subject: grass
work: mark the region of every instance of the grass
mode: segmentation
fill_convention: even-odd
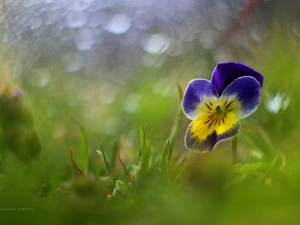
[[[4,224],[130,224],[299,224],[300,194],[299,138],[300,120],[298,115],[300,98],[299,91],[299,46],[298,41],[275,33],[270,43],[265,43],[265,48],[256,48],[256,59],[233,57],[227,60],[243,61],[262,73],[265,77],[261,103],[257,111],[248,118],[241,121],[242,128],[238,136],[237,149],[237,164],[232,165],[230,140],[222,142],[214,151],[208,154],[198,154],[187,151],[183,145],[183,136],[189,122],[183,115],[180,106],[183,90],[189,80],[197,76],[186,70],[176,68],[171,77],[164,77],[161,72],[155,76],[156,70],[143,71],[144,76],[136,78],[136,83],[118,87],[112,82],[105,83],[99,80],[87,81],[83,78],[71,78],[61,72],[52,76],[48,84],[42,87],[34,86],[30,80],[19,81],[24,91],[24,97],[20,101],[20,112],[13,117],[4,117],[6,108],[5,101],[1,102],[1,116],[0,144],[2,156],[0,182],[0,217]],[[284,97],[280,101],[289,100],[287,106],[279,105],[278,113],[270,112],[266,106],[278,94]],[[1,88],[1,99],[5,99],[12,87],[6,89],[3,81]],[[12,123],[18,132],[9,139],[7,133]],[[211,62],[210,70],[204,70],[202,74],[210,74],[214,66]],[[14,74],[12,68],[10,72],[6,71],[7,75]],[[34,119],[34,125],[26,122]],[[4,62],[2,68],[6,67]]]

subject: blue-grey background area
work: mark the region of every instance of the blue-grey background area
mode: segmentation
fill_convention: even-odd
[[[0,42],[2,55],[14,66],[18,66],[20,75],[28,76],[37,69],[42,69],[51,75],[53,68],[63,70],[67,73],[98,77],[122,77],[130,75],[134,69],[142,66],[160,68],[171,62],[182,63],[183,56],[186,64],[197,72],[206,59],[216,62],[226,60],[237,51],[249,57],[255,56],[255,44],[263,42],[268,42],[270,29],[275,26],[279,29],[282,24],[271,25],[275,18],[279,21],[286,20],[292,35],[300,36],[300,23],[299,16],[300,4],[297,0],[291,1],[225,0],[151,0],[147,1],[137,0],[2,0],[0,4]]]

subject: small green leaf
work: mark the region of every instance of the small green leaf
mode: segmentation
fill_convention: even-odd
[[[116,190],[117,190],[123,194],[125,194],[126,190],[126,187],[122,181],[118,180],[116,182]]]

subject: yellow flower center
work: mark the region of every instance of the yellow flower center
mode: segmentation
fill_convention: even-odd
[[[202,140],[206,140],[207,136],[211,134],[215,131],[219,135],[223,134],[231,129],[238,122],[238,118],[241,111],[241,106],[237,100],[235,96],[224,96],[219,99],[215,97],[206,97],[201,103],[198,108],[199,116],[192,122],[191,126],[191,130],[193,137]]]

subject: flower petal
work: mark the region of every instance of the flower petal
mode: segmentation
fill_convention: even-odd
[[[262,75],[256,71],[246,65],[242,63],[236,62],[227,62],[225,63],[221,63],[216,66],[212,74],[212,82],[216,89],[219,95],[220,96],[226,87],[232,82],[239,77],[248,76],[252,77],[257,80],[260,85],[260,88],[262,88],[264,79]]]
[[[205,152],[212,151],[217,141],[217,135],[215,131],[211,134],[207,136],[205,140],[201,140],[191,132],[191,123],[187,130],[185,137],[185,145],[189,150],[194,151],[201,152]]]
[[[259,82],[255,79],[252,77],[248,76],[244,76],[233,81],[224,91],[221,97],[220,98],[220,102],[225,101],[222,99],[232,99],[232,102],[236,101],[240,104],[236,104],[236,105],[240,105],[241,109],[232,109],[234,113],[235,112],[241,111],[238,113],[236,113],[236,115],[239,119],[244,118],[248,116],[255,111],[260,102],[260,91],[261,87]]]
[[[214,86],[209,80],[201,79],[195,79],[191,81],[190,81],[185,91],[183,98],[182,104],[183,110],[187,118],[191,119],[191,120],[195,119],[198,115],[199,113],[197,109],[199,105],[203,100],[203,99],[210,98],[214,98],[214,99],[218,98],[218,95],[216,90]]]
[[[217,136],[217,143],[223,140],[234,136],[237,135],[240,127],[240,125],[238,121],[231,129],[222,134]]]

